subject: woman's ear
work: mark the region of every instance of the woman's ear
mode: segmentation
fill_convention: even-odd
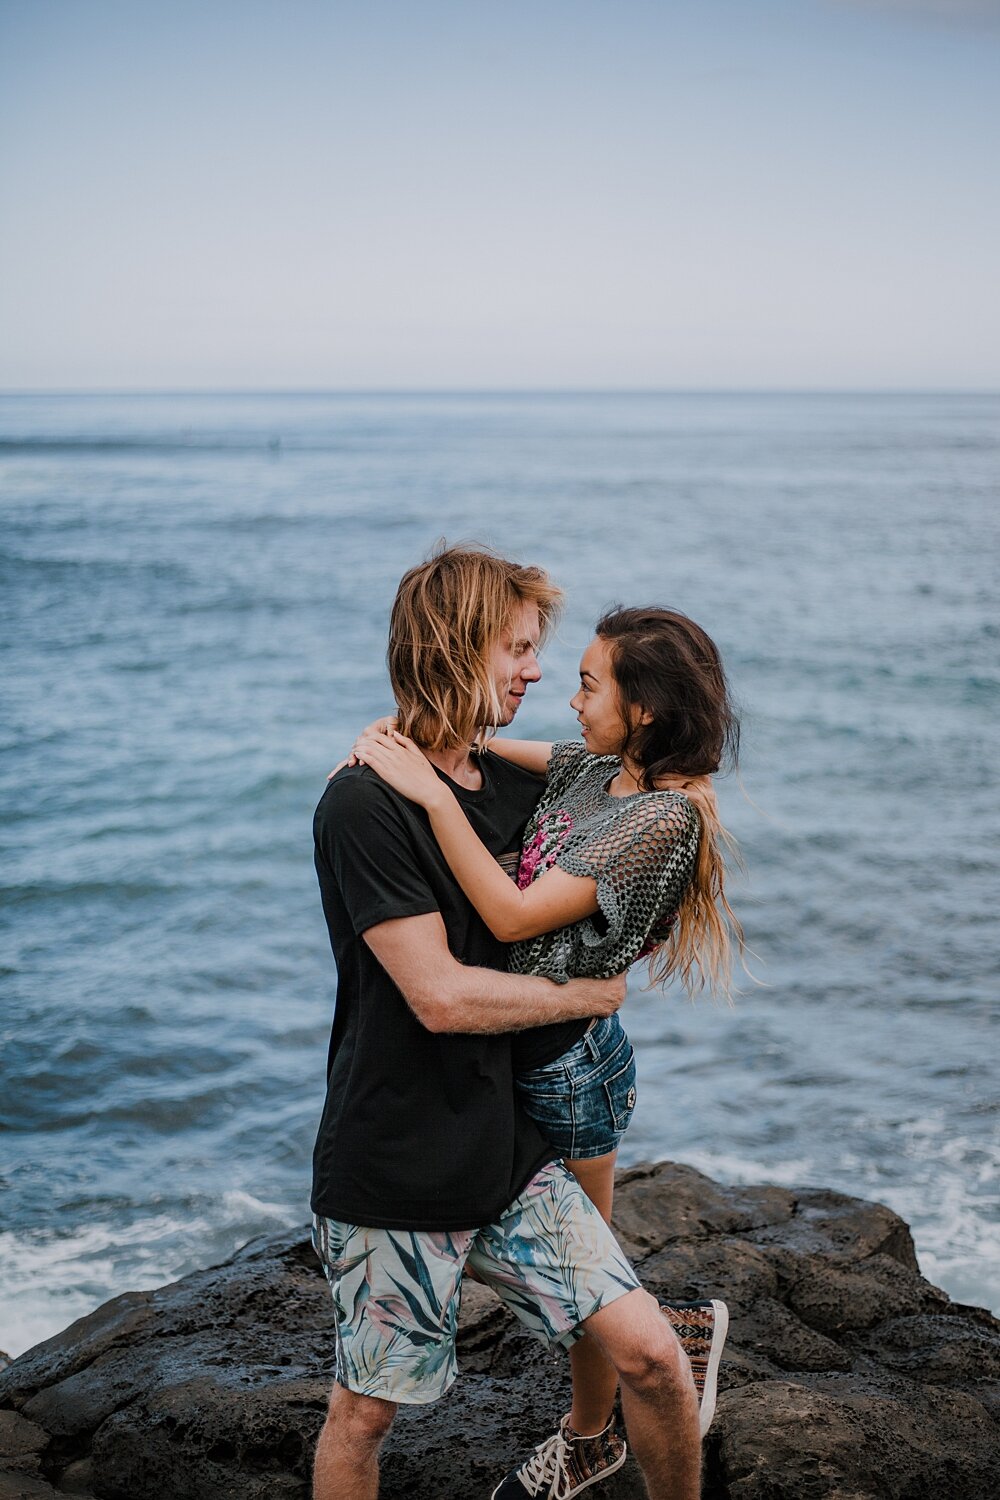
[[[652,716],[649,712],[644,710],[637,703],[628,703],[624,710],[619,705],[619,711],[625,736],[627,740],[640,729],[652,721]]]

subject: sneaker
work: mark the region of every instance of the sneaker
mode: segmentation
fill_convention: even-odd
[[[661,1311],[668,1319],[688,1355],[699,1400],[700,1429],[702,1438],[707,1434],[714,1416],[716,1404],[718,1371],[729,1322],[728,1307],[721,1300],[661,1305]]]
[[[627,1451],[625,1442],[616,1431],[614,1417],[600,1433],[592,1437],[582,1437],[572,1432],[568,1416],[563,1418],[558,1431],[539,1445],[525,1462],[510,1472],[492,1493],[491,1500],[524,1500],[525,1495],[541,1500],[568,1500],[618,1469],[626,1462]]]

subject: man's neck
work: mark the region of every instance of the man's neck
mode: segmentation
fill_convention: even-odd
[[[451,749],[431,750],[421,747],[426,758],[459,786],[472,790],[479,790],[483,783],[482,773],[468,746]]]

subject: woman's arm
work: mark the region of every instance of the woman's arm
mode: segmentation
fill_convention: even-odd
[[[427,809],[435,837],[457,881],[492,933],[501,941],[512,942],[566,926],[598,911],[597,882],[590,877],[574,876],[553,867],[523,891],[508,877],[474,832],[456,798],[413,742],[396,733],[392,736],[367,736],[358,742],[357,757],[402,794]]]
[[[506,739],[495,737],[488,742],[489,749],[511,763],[531,773],[542,776],[546,775],[552,752],[552,742]]]

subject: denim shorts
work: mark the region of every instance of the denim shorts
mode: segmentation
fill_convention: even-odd
[[[552,1146],[567,1160],[595,1158],[616,1150],[632,1116],[636,1100],[636,1072],[633,1048],[617,1015],[596,1021],[580,1040],[552,1063],[517,1074],[516,1082],[521,1102]]]

